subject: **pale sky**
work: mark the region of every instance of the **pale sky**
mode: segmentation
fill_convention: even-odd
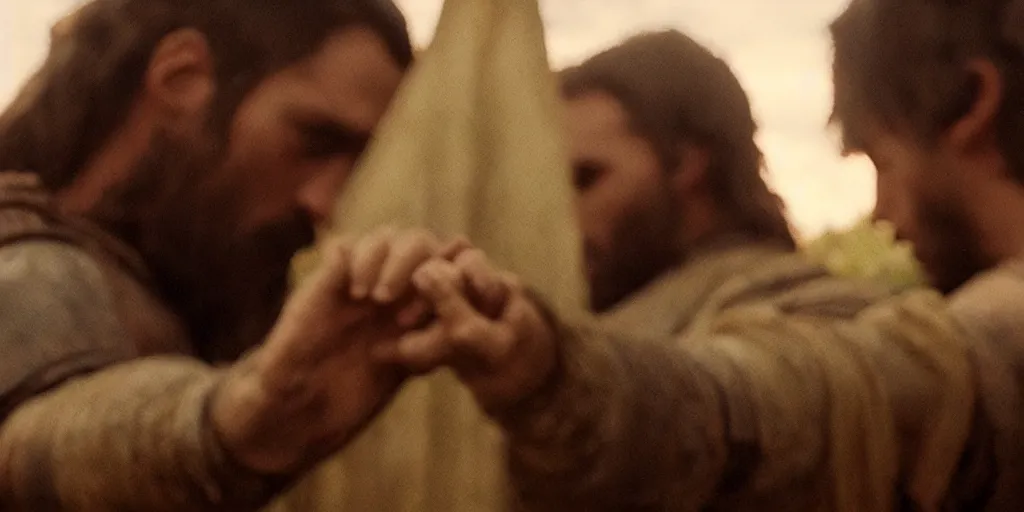
[[[643,29],[678,28],[705,44],[730,63],[750,95],[761,129],[759,141],[767,157],[772,184],[786,200],[793,223],[806,236],[813,236],[828,228],[846,226],[870,210],[874,199],[874,177],[866,160],[840,158],[834,137],[825,128],[830,102],[828,22],[847,4],[848,0],[628,0],[541,0],[552,64],[559,68],[576,62]],[[0,105],[5,105],[45,54],[51,24],[81,0],[0,0]],[[444,0],[396,0],[407,15],[414,40],[422,46],[428,43]]]

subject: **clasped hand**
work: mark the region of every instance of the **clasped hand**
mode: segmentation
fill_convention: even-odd
[[[293,294],[264,344],[230,370],[215,396],[211,408],[212,426],[226,448],[240,463],[260,472],[291,474],[340,449],[387,404],[407,378],[443,367],[453,368],[486,411],[499,411],[533,394],[555,370],[557,357],[552,329],[514,275],[497,270],[481,252],[462,239],[444,243],[425,231],[385,229],[357,240],[339,238],[322,246],[323,263]]]

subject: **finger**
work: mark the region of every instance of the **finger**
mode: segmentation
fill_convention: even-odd
[[[416,297],[408,304],[403,307],[396,315],[396,321],[400,327],[407,329],[412,328],[427,321],[430,317],[432,311],[430,303],[422,298]]]
[[[434,258],[418,268],[413,276],[413,283],[420,294],[430,302],[435,313],[443,323],[453,326],[461,322],[467,321],[479,315],[463,294],[465,283],[463,274],[450,262]]]
[[[500,272],[501,279],[503,283],[503,287],[509,295],[509,298],[523,295],[524,291],[524,287],[521,278],[517,275],[507,271]]]
[[[536,310],[534,305],[523,291],[519,278],[509,272],[500,272],[499,277],[507,294],[503,307],[498,319],[492,320],[477,317],[478,323],[465,322],[449,333],[453,350],[457,354],[467,356],[462,359],[478,362],[477,366],[466,366],[459,368],[460,372],[471,375],[503,366],[517,346],[524,341],[518,333],[525,332],[526,328],[536,323]]]
[[[371,358],[376,362],[386,364],[396,364],[404,367],[400,357],[399,348],[399,340],[392,341],[382,341],[377,344],[372,346],[370,350]]]
[[[394,240],[380,271],[379,277],[373,288],[373,299],[382,303],[393,302],[405,293],[410,287],[410,282],[413,272],[423,263],[432,257],[438,252],[440,244],[434,236],[425,231],[417,230],[403,233]]]
[[[390,246],[395,230],[391,228],[386,228],[370,235],[357,242],[352,250],[351,263],[351,287],[350,292],[353,298],[360,300],[366,298],[371,291],[371,287],[376,283],[383,264],[388,255]]]
[[[472,244],[467,237],[460,235],[450,240],[440,251],[439,256],[450,261],[454,260],[458,255],[465,251],[473,248]]]
[[[505,360],[515,341],[511,327],[507,323],[491,321],[481,316],[477,316],[470,320],[462,322],[455,326],[450,326],[447,335],[450,349],[455,357],[452,361],[458,361],[459,371],[466,373],[476,373],[482,370],[488,370],[500,364]]]
[[[340,236],[325,240],[319,249],[320,255],[320,260],[314,268],[309,281],[334,287],[338,290],[343,290],[349,281],[349,271],[351,263],[351,251],[353,240],[351,236]]]
[[[470,249],[460,254],[455,260],[455,265],[465,276],[471,302],[487,316],[493,319],[499,317],[504,308],[509,293],[504,276],[493,267],[483,252],[477,249]]]
[[[453,352],[463,360],[478,362],[482,360],[489,364],[496,364],[504,359],[515,341],[511,328],[504,323],[492,321],[473,308],[461,291],[464,286],[464,276],[454,264],[438,260],[433,260],[417,270],[414,280],[420,292],[432,302],[440,324],[446,329],[447,342]],[[501,280],[508,286],[516,284],[502,275]]]
[[[383,362],[399,365],[412,372],[422,374],[433,370],[442,365],[450,358],[451,346],[447,341],[444,328],[439,324],[434,324],[426,329],[419,331],[412,332],[402,337],[393,346],[381,345],[375,348],[374,356]]]

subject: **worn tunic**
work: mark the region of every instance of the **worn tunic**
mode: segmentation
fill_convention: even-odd
[[[745,304],[770,302],[783,305],[787,310],[822,316],[849,317],[865,306],[886,297],[888,293],[882,286],[871,282],[835,277],[822,266],[812,263],[802,255],[771,242],[759,242],[743,237],[723,237],[694,252],[684,263],[666,272],[599,318],[601,327],[646,337],[676,335],[707,327],[707,323],[728,309]]]
[[[221,377],[220,372],[192,356],[192,346],[180,319],[153,292],[145,267],[133,251],[85,223],[59,215],[34,177],[24,174],[0,173],[0,366],[0,509],[8,512],[140,510],[151,511],[256,510],[285,483],[249,473],[229,460],[207,424],[206,405]]]
[[[715,313],[697,316],[685,333],[663,325],[642,342],[638,334],[620,334],[567,323],[560,328],[561,369],[541,393],[499,416],[509,439],[510,471],[518,507],[523,510],[652,511],[727,510],[855,511],[872,510],[1019,510],[1024,504],[1024,444],[1020,433],[1024,379],[1024,264],[1012,263],[980,276],[949,299],[921,289],[883,300],[848,301],[842,313],[842,294],[826,297],[843,281],[797,278],[799,264],[780,274],[761,264],[761,277],[745,275],[712,293]],[[781,295],[773,283],[790,283]]]

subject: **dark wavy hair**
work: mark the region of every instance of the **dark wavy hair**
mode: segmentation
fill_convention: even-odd
[[[756,237],[780,242],[789,247],[795,247],[795,241],[785,214],[784,203],[768,186],[763,178],[764,158],[755,140],[757,128],[746,93],[728,65],[702,45],[678,31],[670,30],[640,34],[591,58],[578,66],[564,70],[561,75],[563,94],[570,99],[595,90],[609,94],[621,103],[629,115],[633,130],[652,144],[666,172],[679,166],[679,142],[692,141],[708,148],[712,161],[708,176],[711,190],[720,207],[736,217],[743,230]]]
[[[1024,0],[853,0],[849,8],[830,25],[834,48],[833,75],[835,97],[831,121],[841,129],[844,148],[847,152],[865,151],[865,132],[875,125],[911,136],[926,146],[934,143],[941,134],[965,114],[975,99],[977,84],[967,65],[973,59],[988,60],[999,69],[1002,82],[1002,101],[996,123],[998,142],[1018,182],[1024,183],[1024,152],[1020,143],[1024,140]]]
[[[356,25],[370,28],[382,37],[392,57],[404,68],[412,62],[413,52],[404,18],[391,0],[93,0],[80,9],[73,18],[54,27],[48,58],[0,118],[0,169],[33,171],[38,174],[49,189],[66,187],[125,119],[141,85],[150,57],[161,39],[176,29],[191,28],[200,31],[208,40],[215,62],[218,83],[210,119],[214,129],[225,137],[231,119],[246,96],[269,75],[316,53],[335,32]]]

